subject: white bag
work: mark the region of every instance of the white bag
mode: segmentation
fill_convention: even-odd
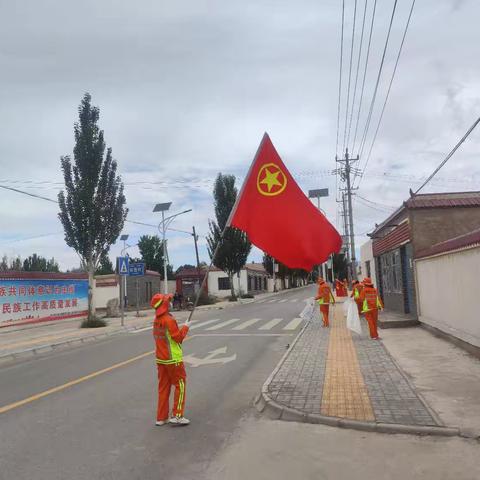
[[[362,333],[360,319],[357,306],[355,301],[350,297],[345,303],[349,304],[345,306],[348,308],[347,313],[347,319],[346,323],[348,328],[359,335],[363,334]]]
[[[313,319],[315,312],[315,308],[316,304],[315,300],[313,298],[306,300],[306,305],[304,309],[302,311],[299,316],[301,318],[305,321],[310,321]]]

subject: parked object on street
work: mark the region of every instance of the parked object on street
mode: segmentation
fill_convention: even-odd
[[[176,321],[169,313],[170,303],[174,296],[157,293],[151,298],[151,305],[155,310],[155,318],[153,328],[153,334],[156,346],[156,359],[158,374],[158,401],[156,425],[162,425],[167,422],[177,425],[186,425],[190,422],[184,418],[186,375],[183,360],[182,343],[186,336],[189,328],[185,325],[179,328]],[[172,417],[169,421],[169,399],[172,385],[175,389]]]
[[[383,305],[377,291],[369,277],[366,277],[363,281],[364,287],[360,297],[362,304],[362,313],[364,313],[369,326],[370,336],[373,339],[379,339],[377,329],[378,315],[378,311],[383,309]]]
[[[300,318],[307,322],[312,321],[316,312],[316,307],[315,302],[313,298],[309,298],[311,299],[306,300],[306,305],[305,307],[299,315]]]
[[[352,298],[348,298],[344,305],[346,312],[345,312],[347,320],[346,319],[347,328],[361,336],[362,333],[360,319],[356,302]]]
[[[329,327],[329,308],[330,304],[334,304],[335,300],[330,288],[323,278],[319,277],[317,282],[319,286],[317,295],[315,298],[320,306],[320,311],[322,314],[324,327]]]

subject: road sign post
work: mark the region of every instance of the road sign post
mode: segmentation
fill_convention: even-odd
[[[129,276],[137,277],[146,275],[145,274],[145,263],[144,263],[138,262],[140,263],[130,263],[128,268],[129,272]],[[136,295],[136,306],[137,318],[139,315],[139,283],[138,278],[135,279]]]
[[[124,297],[124,282],[122,277],[125,277],[129,275],[129,256],[125,257],[117,257],[117,267],[118,273],[121,279],[120,284],[120,288],[121,310],[121,325],[124,326],[124,310],[125,306]]]

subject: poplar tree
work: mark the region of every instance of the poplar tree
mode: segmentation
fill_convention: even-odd
[[[210,258],[212,258],[218,244],[220,244],[217,254],[213,260],[213,264],[218,268],[225,272],[229,276],[231,292],[232,297],[235,297],[233,278],[244,267],[251,249],[251,244],[246,234],[237,228],[229,227],[226,230],[222,241],[222,235],[228,220],[231,211],[235,203],[238,192],[235,186],[235,177],[232,175],[223,175],[219,173],[216,179],[213,192],[216,221],[209,220],[210,233],[207,237],[207,245]]]
[[[91,96],[86,92],[78,109],[79,121],[74,124],[74,132],[75,144],[73,152],[73,159],[69,156],[60,157],[65,184],[65,191],[61,191],[58,196],[60,209],[59,218],[64,228],[66,244],[75,250],[80,258],[81,266],[88,274],[88,318],[83,326],[96,326],[95,312],[92,300],[94,281],[94,275],[102,257],[108,254],[110,247],[117,239],[122,230],[128,211],[125,205],[124,187],[120,177],[117,173],[117,162],[113,160],[111,147],[106,150],[103,131],[98,127],[100,108],[91,105]]]

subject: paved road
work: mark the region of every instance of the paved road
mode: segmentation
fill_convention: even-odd
[[[302,325],[298,316],[313,288],[283,293],[273,298],[217,311],[199,312],[184,349],[188,360],[187,413],[192,422],[188,428],[154,427],[156,377],[152,353],[153,342],[149,330],[115,336],[107,340],[51,354],[0,369],[0,480],[47,479],[177,479],[204,478],[204,472],[250,409],[252,399]],[[203,363],[226,358],[227,363]]]

